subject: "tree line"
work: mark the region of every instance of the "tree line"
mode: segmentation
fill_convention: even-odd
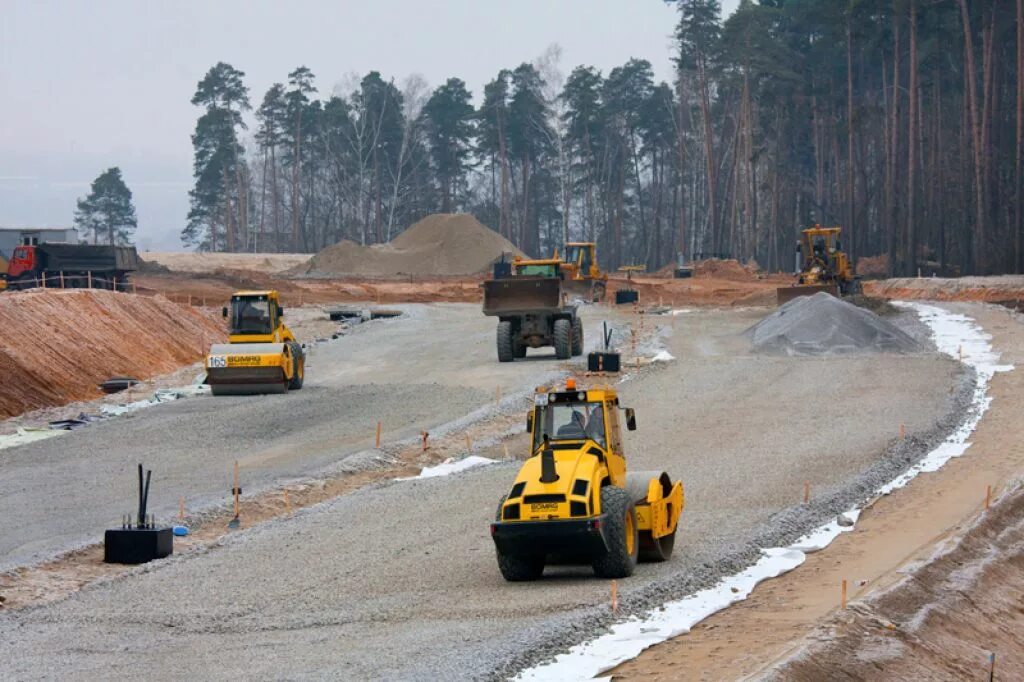
[[[1021,271],[1023,258],[1021,200],[1024,139],[1024,0],[746,0],[723,22],[718,0],[673,0],[679,12],[673,35],[674,73],[670,82],[656,80],[650,62],[634,58],[606,73],[585,64],[564,73],[557,45],[534,60],[496,73],[475,99],[464,81],[454,77],[432,89],[415,74],[398,83],[374,71],[322,94],[310,69],[298,67],[264,93],[254,111],[242,70],[219,62],[200,81],[192,101],[201,111],[193,136],[195,181],[183,242],[202,249],[236,251],[315,251],[345,238],[364,244],[386,242],[415,220],[433,212],[469,211],[531,255],[546,254],[570,240],[595,240],[605,267],[637,263],[656,269],[678,258],[718,255],[755,260],[768,269],[789,269],[798,229],[815,223],[843,225],[845,247],[854,257],[885,254],[892,274],[914,274],[924,261],[975,273]]]

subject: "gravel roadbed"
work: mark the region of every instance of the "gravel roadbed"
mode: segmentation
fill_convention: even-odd
[[[594,579],[589,567],[553,567],[536,583],[508,584],[499,575],[487,526],[515,473],[515,464],[497,464],[443,478],[377,485],[232,535],[208,550],[180,556],[86,589],[66,601],[0,616],[0,640],[7,645],[7,672],[16,678],[142,676],[162,678],[273,678],[498,679],[594,635],[610,622],[607,582]],[[620,582],[620,613],[638,612],[710,584],[756,560],[759,547],[782,544],[845,509],[874,486],[903,470],[960,423],[974,381],[957,363],[934,354],[829,358],[766,358],[752,355],[741,335],[764,311],[704,311],[681,316],[663,339],[676,362],[655,364],[621,385],[621,403],[637,408],[639,431],[625,435],[631,468],[662,468],[686,484],[687,502],[673,559],[665,564],[641,564],[633,578]],[[812,484],[812,504],[801,506],[804,480]],[[899,424],[905,425],[909,438],[898,440]]]

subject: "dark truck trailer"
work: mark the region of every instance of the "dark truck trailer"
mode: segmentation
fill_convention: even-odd
[[[541,277],[513,276],[507,278],[484,281],[483,311],[485,315],[498,317],[497,339],[497,351],[499,362],[506,362],[525,357],[527,348],[554,346],[558,359],[565,359],[582,354],[583,346],[582,322],[577,315],[576,305],[563,305],[562,281],[560,277]]]
[[[10,288],[23,289],[45,286],[54,287],[80,288],[85,287],[112,289],[116,287],[120,289],[127,283],[129,274],[138,269],[138,255],[134,246],[118,246],[52,243],[33,246],[18,246],[14,250],[6,272]]]

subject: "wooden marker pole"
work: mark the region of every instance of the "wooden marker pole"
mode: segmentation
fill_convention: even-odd
[[[809,502],[809,496],[810,486],[809,482],[805,482],[804,489],[804,504],[808,504]]]
[[[472,442],[470,436],[467,431],[465,435],[465,437],[467,448],[469,454],[472,455],[473,450],[472,449]]]
[[[905,424],[901,423],[900,425],[899,436],[901,440],[906,438],[905,437]]]
[[[504,456],[506,460],[510,459],[510,456],[507,443],[503,443]]]
[[[283,492],[284,501],[287,515],[291,516],[292,513],[291,508],[288,490],[286,487]]]
[[[845,611],[847,604],[847,580],[843,578],[841,588],[841,606]]]
[[[422,441],[422,451],[427,451],[428,447],[428,442],[429,432],[424,431],[421,433]]]
[[[185,503],[183,495],[179,500],[179,520],[184,522],[185,514],[185,509],[184,505]]]
[[[991,500],[992,486],[988,485],[986,489],[985,504],[985,508],[987,511],[990,507]]]
[[[381,444],[381,440],[382,422],[378,420],[376,430],[375,446],[378,450]]]

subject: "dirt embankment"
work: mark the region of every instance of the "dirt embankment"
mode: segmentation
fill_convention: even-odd
[[[219,269],[256,271],[270,273],[279,273],[308,261],[310,255],[298,253],[218,253],[196,252],[147,252],[140,254],[146,263],[155,263],[177,272],[208,273]]]
[[[773,673],[773,679],[791,680],[854,679],[893,680],[926,679],[988,679],[990,652],[995,652],[995,680],[1024,679],[1024,649],[1021,637],[1024,626],[1024,486],[1008,494],[959,540],[952,550],[939,555],[887,591],[852,607],[820,628],[814,643]]]
[[[143,379],[172,371],[201,358],[209,344],[225,338],[222,322],[211,312],[179,305],[160,297],[148,297],[94,290],[26,291],[0,296],[0,375],[4,388],[0,393],[0,416],[12,416],[30,410],[100,396],[97,384],[111,377],[122,375]]]
[[[999,276],[948,278],[898,278],[875,281],[865,281],[863,285],[865,294],[872,297],[907,300],[918,299],[944,301],[984,302],[1001,304],[1019,308],[1024,307],[1024,275],[1003,275]]]

